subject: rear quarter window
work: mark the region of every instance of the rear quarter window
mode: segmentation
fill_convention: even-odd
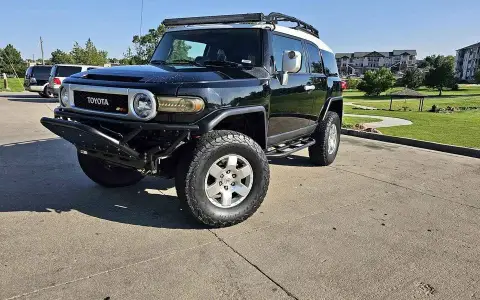
[[[324,51],[326,50],[321,50],[322,54],[325,71],[325,72],[327,76],[338,76],[338,70],[336,62],[335,56],[332,52]]]
[[[58,77],[68,77],[76,73],[78,73],[82,71],[82,68],[80,67],[66,66],[58,66],[56,67],[55,76]]]

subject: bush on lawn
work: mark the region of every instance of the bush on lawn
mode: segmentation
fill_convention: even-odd
[[[395,79],[393,74],[390,69],[382,68],[376,71],[368,71],[364,74],[364,78],[360,82],[357,88],[361,91],[365,92],[365,96],[377,96],[384,92],[393,87],[395,83]]]
[[[357,89],[358,86],[361,80],[357,78],[349,78],[346,80],[348,89]]]

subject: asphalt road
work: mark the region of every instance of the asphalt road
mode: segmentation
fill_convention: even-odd
[[[39,124],[40,117],[51,115],[54,104],[34,96],[18,94],[11,96],[0,95],[0,299],[354,299],[480,299],[480,160],[351,137],[343,137],[337,161],[332,166],[321,168],[310,165],[304,151],[290,158],[272,161],[269,193],[263,205],[253,217],[240,225],[223,229],[209,230],[187,220],[180,210],[171,181],[149,178],[130,188],[104,189],[91,182],[79,169],[72,146],[52,135]]]

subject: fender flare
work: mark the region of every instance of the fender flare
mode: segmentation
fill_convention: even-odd
[[[323,121],[325,118],[327,113],[330,109],[332,102],[341,101],[343,102],[343,96],[335,96],[337,97],[332,97],[328,98],[322,108],[321,113],[320,111],[319,121]],[[342,117],[341,115],[340,117]],[[343,109],[342,110],[343,112]]]
[[[193,124],[200,126],[199,127],[198,133],[203,134],[212,130],[222,121],[227,118],[232,116],[239,115],[243,115],[247,114],[258,113],[262,115],[263,129],[265,140],[261,142],[263,143],[262,148],[266,147],[267,133],[268,123],[267,118],[267,114],[266,110],[264,106],[249,106],[245,107],[236,107],[218,110],[214,111]]]

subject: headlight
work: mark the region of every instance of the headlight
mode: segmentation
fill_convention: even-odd
[[[205,105],[203,100],[199,98],[181,97],[167,97],[157,96],[158,106],[158,111],[167,112],[184,112],[188,113],[197,112],[203,110]]]
[[[67,88],[63,87],[61,88],[60,97],[60,101],[62,106],[67,106],[69,101],[68,90]]]
[[[147,95],[143,93],[139,93],[135,95],[133,103],[133,107],[136,114],[141,118],[145,118],[149,116],[153,113],[154,105],[153,101],[155,101]]]

